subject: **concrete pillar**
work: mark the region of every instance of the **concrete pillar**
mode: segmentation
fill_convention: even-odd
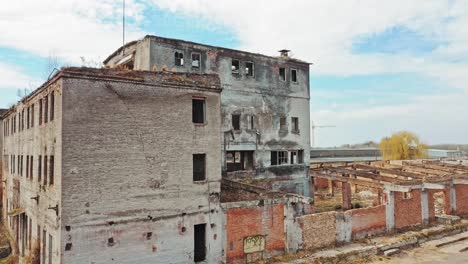
[[[352,195],[351,184],[347,182],[343,182],[342,185],[342,206],[343,210],[347,210],[352,209]]]
[[[422,217],[422,221],[423,225],[428,225],[429,223],[429,205],[428,194],[427,190],[423,189],[422,191],[421,189],[421,201]]]
[[[333,180],[329,179],[328,180],[328,193],[332,196],[334,196],[334,191],[333,182],[334,184]]]
[[[395,227],[395,209],[394,192],[390,191],[389,191],[387,195],[386,214],[386,222],[387,232],[393,232],[393,231]]]
[[[451,210],[450,214],[455,215],[457,214],[457,202],[456,189],[454,184],[452,182],[450,185],[449,197],[450,203],[450,210]]]

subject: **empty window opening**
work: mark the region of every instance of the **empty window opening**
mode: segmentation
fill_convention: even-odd
[[[298,153],[298,162],[299,164],[303,164],[304,162],[304,150],[299,150]]]
[[[29,175],[31,180],[33,179],[33,168],[34,164],[33,160],[33,156],[30,156],[30,165],[29,169],[30,169]]]
[[[54,157],[53,155],[49,157],[49,167],[50,165],[49,172],[49,184],[52,185],[54,184]]]
[[[43,124],[42,123],[43,109],[43,99],[40,99],[39,102],[39,125]]]
[[[206,224],[200,224],[194,226],[194,261],[197,262],[204,261],[206,257]]]
[[[49,105],[48,96],[45,96],[44,103],[44,123],[47,123],[48,121],[48,115]]]
[[[238,114],[233,114],[232,117],[232,128],[235,130],[240,130],[240,115]]]
[[[239,74],[240,63],[239,60],[234,60],[233,58],[232,62],[231,71],[232,69],[232,74]]]
[[[297,83],[297,71],[296,69],[292,69],[291,72],[291,80],[293,83]]]
[[[54,92],[52,91],[50,95],[50,121],[54,120],[55,100]]]
[[[292,131],[295,132],[299,132],[299,118],[297,117],[293,117],[291,118],[292,124]]]
[[[65,251],[70,251],[72,248],[72,243],[66,243],[65,247]]]
[[[114,239],[115,238],[112,237],[108,238],[108,244],[107,242],[108,246],[111,246],[115,245]]]
[[[290,154],[290,164],[297,164],[298,162],[298,152],[296,151],[291,151]]]
[[[227,171],[229,172],[247,170],[252,170],[253,168],[253,156],[254,152],[252,151],[229,151],[226,153],[226,157]]]
[[[31,128],[30,127],[30,107],[28,107],[27,110],[27,129]]]
[[[48,160],[47,156],[44,156],[43,159],[43,173],[44,183],[42,184],[47,185],[48,179],[47,181],[48,175],[47,173],[48,169],[47,164],[48,166]]]
[[[245,70],[246,76],[254,76],[254,63],[252,62],[245,62]]]
[[[203,99],[192,99],[192,117],[193,123],[200,124],[204,124],[205,122],[205,100]]]
[[[33,103],[31,106],[31,123],[30,127],[34,127],[34,112],[35,106]]]
[[[49,259],[48,263],[51,264],[53,263],[53,249],[52,245],[53,247],[53,242],[52,235],[49,234],[49,238],[48,251],[49,251],[48,254]]]
[[[206,165],[206,154],[193,154],[193,181],[202,181],[206,179],[205,171]]]
[[[196,69],[200,68],[201,64],[201,54],[199,53],[193,53],[191,54],[192,64],[192,68],[196,68]]]
[[[40,183],[42,179],[42,157],[43,156],[39,155],[38,160],[38,182]]]
[[[446,203],[445,194],[442,190],[441,192],[437,192],[433,194],[434,208],[435,216],[446,215],[446,211],[445,209]]]
[[[278,165],[287,164],[288,162],[288,152],[286,151],[271,151],[271,165]]]
[[[47,233],[45,229],[43,231],[42,238],[43,242],[42,240],[42,262],[40,263],[45,263],[46,259],[46,249],[47,243],[46,245]]]
[[[183,66],[184,64],[184,56],[182,52],[177,52],[177,50],[174,54],[175,58],[175,65],[178,66]]]
[[[146,234],[146,238],[147,240],[151,240],[152,238],[152,234],[153,236],[152,232],[147,232]]]
[[[250,131],[251,130],[255,129],[255,117],[254,115],[251,115],[247,116],[247,127]]]
[[[280,68],[279,71],[279,77],[281,81],[286,81],[286,69],[284,68]]]
[[[411,192],[403,192],[403,199],[411,199],[412,197],[412,196]]]
[[[280,130],[287,130],[286,118],[285,117],[281,117],[280,120]]]

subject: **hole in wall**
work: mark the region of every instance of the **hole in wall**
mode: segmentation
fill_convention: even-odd
[[[67,225],[66,227],[65,225],[65,229],[68,233],[71,229],[71,226]]]
[[[146,238],[147,240],[151,240],[152,238],[152,234],[153,236],[152,232],[147,232],[146,234]]]
[[[70,251],[72,248],[72,243],[66,243],[65,247],[65,251]]]
[[[108,239],[108,246],[112,246],[115,245],[114,239],[115,238],[111,237],[109,238]]]

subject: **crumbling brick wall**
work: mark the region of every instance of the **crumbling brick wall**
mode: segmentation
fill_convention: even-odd
[[[336,241],[336,231],[337,227],[336,222],[336,212],[328,212],[324,213],[307,215],[297,218],[300,224],[303,232],[303,247],[306,249],[315,248],[319,248],[327,246],[334,245]]]
[[[421,190],[413,190],[409,193],[411,193],[411,198],[404,198],[404,192],[395,192],[395,227],[398,229],[422,224],[422,219],[421,196]]]
[[[386,205],[380,205],[373,207],[363,208],[346,211],[345,214],[351,215],[352,223],[352,239],[359,239],[377,234],[384,233],[386,229]]]
[[[226,209],[226,234],[227,238],[226,249],[226,259],[227,263],[245,263],[253,258],[267,257],[284,253],[285,249],[284,216],[284,204],[266,204],[262,206],[257,206],[245,208],[234,208]],[[248,253],[244,252],[245,239],[262,235],[265,238],[264,251],[256,253]]]

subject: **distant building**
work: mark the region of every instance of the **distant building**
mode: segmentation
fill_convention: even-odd
[[[433,149],[429,149],[428,151],[428,155],[430,159],[437,159],[452,160],[461,159],[467,156],[462,152],[464,151],[456,150],[449,150]]]
[[[380,149],[376,148],[312,148],[310,152],[311,163],[316,163],[339,162],[348,162],[367,161],[371,161],[382,160]]]

